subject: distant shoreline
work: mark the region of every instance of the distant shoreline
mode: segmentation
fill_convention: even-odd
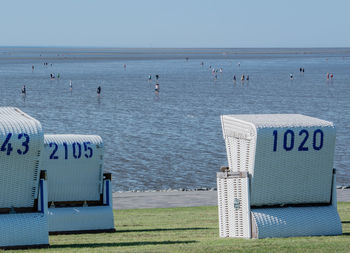
[[[36,49],[44,49],[55,50],[59,49],[68,50],[102,50],[106,51],[115,50],[130,50],[134,51],[141,50],[141,51],[148,50],[204,50],[236,50],[240,51],[253,50],[291,50],[296,51],[309,50],[313,51],[314,50],[334,50],[345,49],[350,50],[350,47],[106,47],[80,46],[82,47],[76,46],[12,46],[0,45],[0,50],[5,49],[31,49],[29,50]]]
[[[64,47],[60,48],[54,47],[0,47],[0,61],[22,62],[33,61],[51,61],[55,62],[68,61],[92,61],[115,60],[150,60],[195,59],[221,59],[268,58],[291,57],[346,57],[350,57],[350,48],[70,48]]]

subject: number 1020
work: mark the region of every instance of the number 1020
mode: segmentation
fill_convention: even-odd
[[[305,129],[300,130],[297,137],[295,137],[296,135],[293,130],[289,129],[284,132],[283,139],[283,149],[287,151],[290,151],[294,149],[295,145],[298,145],[298,151],[308,151],[311,146],[307,144],[309,137],[312,138],[312,147],[315,151],[318,151],[322,149],[324,141],[324,134],[322,130],[320,129],[314,130],[310,137],[309,131]],[[273,147],[273,151],[275,152],[279,149],[278,145],[278,141],[279,135],[277,130],[274,130],[273,133],[274,140]],[[296,143],[297,141],[299,143],[297,144]]]

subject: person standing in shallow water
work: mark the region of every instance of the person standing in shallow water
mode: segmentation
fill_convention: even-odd
[[[97,90],[97,94],[100,95],[101,93],[101,86],[98,86]]]
[[[155,91],[158,92],[159,92],[160,87],[159,89],[159,83],[156,83],[155,87]]]
[[[24,95],[26,95],[26,87],[24,84],[21,90],[21,93]]]

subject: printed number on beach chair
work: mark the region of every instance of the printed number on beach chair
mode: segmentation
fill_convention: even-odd
[[[341,224],[336,208],[335,174],[333,174],[333,162],[335,143],[335,128],[331,122],[296,114],[277,114],[273,115],[222,115],[222,128],[226,146],[229,168],[226,172],[218,173],[217,181],[218,185],[220,232],[221,236],[244,237],[251,238],[300,236],[321,235],[334,235],[341,234]]]
[[[4,248],[8,247],[12,248],[21,247],[37,247],[48,246],[49,242],[48,238],[47,201],[46,180],[45,182],[46,172],[41,170],[40,160],[43,144],[43,135],[41,126],[38,121],[16,108],[8,107],[0,107],[0,194],[0,247]]]
[[[49,194],[48,192],[49,210],[49,232],[55,232],[102,231],[114,231],[113,210],[110,180],[110,175],[103,175],[103,160],[104,148],[102,140],[99,136],[93,135],[45,135],[44,140],[45,145],[44,158],[44,165],[48,172]]]

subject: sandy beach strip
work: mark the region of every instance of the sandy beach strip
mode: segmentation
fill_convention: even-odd
[[[113,193],[113,209],[126,209],[149,208],[161,208],[184,207],[207,206],[217,206],[217,191],[159,191],[155,192],[119,192]],[[350,189],[346,188],[347,189],[337,189],[337,198],[338,202],[350,202]]]

